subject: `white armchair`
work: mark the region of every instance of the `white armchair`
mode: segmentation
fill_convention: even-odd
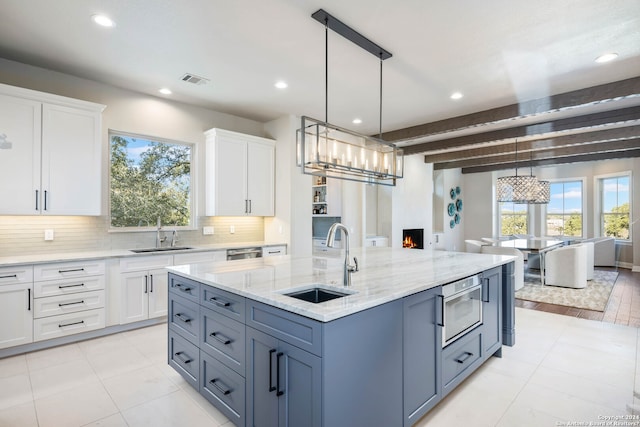
[[[552,250],[546,253],[545,258],[545,284],[548,285],[575,288],[585,288],[587,284],[587,246],[578,244],[567,246]]]
[[[594,266],[605,266],[614,267],[616,266],[615,247],[615,238],[611,237],[599,237],[595,238],[584,239],[582,242],[592,242],[594,245]]]
[[[486,242],[475,240],[465,240],[465,251],[469,253],[480,253],[481,251],[482,246],[490,245],[491,244]]]
[[[516,291],[524,287],[524,260],[522,252],[520,250],[513,248],[493,246],[481,246],[481,253],[493,254],[500,255],[510,255],[516,257],[515,263],[514,274],[514,287]]]
[[[594,243],[589,241],[587,242],[582,242],[581,245],[585,246],[587,254],[586,255],[587,280],[593,280],[594,274]]]

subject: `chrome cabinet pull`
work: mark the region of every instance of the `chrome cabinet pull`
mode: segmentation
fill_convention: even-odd
[[[150,292],[153,292],[153,276],[151,273],[150,278]]]
[[[280,390],[280,361],[281,357],[285,354],[282,352],[278,352],[276,356],[276,386],[277,390],[276,391],[276,396],[280,396],[284,394],[284,390]]]
[[[44,209],[46,212],[47,208],[47,198],[48,192],[46,189],[44,192]]]
[[[28,311],[31,311],[31,288],[28,288]]]
[[[213,379],[209,382],[224,395],[229,395],[232,391],[232,390],[226,386],[218,379]]]
[[[232,304],[231,303],[217,298],[215,297],[211,297],[210,300],[212,302],[218,306],[221,307],[228,307]]]
[[[11,278],[17,278],[17,274],[12,274],[14,275],[10,275],[0,276],[0,279]]]
[[[189,292],[191,291],[191,287],[188,287],[181,284],[177,284],[174,286],[180,290],[180,291],[185,292]]]
[[[445,326],[444,321],[444,296],[442,295],[438,295],[438,298],[440,298],[440,321],[436,323],[438,327],[439,326],[443,327]]]
[[[484,280],[483,278],[484,283],[483,288],[483,296],[482,301],[487,303],[490,302],[490,288],[489,286],[490,280],[489,278],[485,278]],[[486,299],[483,298],[486,296]]]
[[[39,209],[39,190],[35,190],[35,210],[38,211]]]
[[[148,275],[145,275],[144,278],[145,278],[144,293],[147,294],[148,292]]]
[[[222,334],[218,332],[214,332],[209,335],[221,343],[225,345],[227,345],[231,343],[233,341]]]

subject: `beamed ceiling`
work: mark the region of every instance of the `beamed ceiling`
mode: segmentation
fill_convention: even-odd
[[[404,148],[405,155],[424,155],[425,163],[433,163],[435,170],[461,168],[463,173],[472,173],[511,169],[517,167],[534,167],[602,160],[640,157],[640,76],[624,80],[497,108],[389,132],[382,135],[384,139]]]

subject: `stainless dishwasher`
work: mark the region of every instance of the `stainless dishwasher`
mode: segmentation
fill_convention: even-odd
[[[262,257],[262,247],[253,247],[251,248],[231,249],[227,249],[226,253],[227,255],[227,260],[247,259],[252,258],[258,258]]]

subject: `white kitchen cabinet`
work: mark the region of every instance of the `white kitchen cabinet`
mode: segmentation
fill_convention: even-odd
[[[265,257],[273,256],[286,255],[287,253],[286,249],[287,249],[286,245],[278,245],[276,246],[266,246],[262,247],[262,256]]]
[[[367,237],[366,238],[366,246],[369,247],[387,247],[388,245],[388,239],[387,237],[379,236],[369,236]]]
[[[32,291],[33,285],[32,267],[15,267],[0,268],[0,349],[18,345],[31,343],[33,340],[33,295]]]
[[[177,254],[174,255],[174,265],[180,265],[196,263],[205,262],[215,262],[226,261],[226,250],[215,250],[213,251],[200,252]]]
[[[11,143],[11,148],[3,149],[0,159],[0,197],[11,202],[1,204],[0,214],[101,215],[101,113],[105,106],[83,101],[0,84],[0,137]]]
[[[206,151],[206,216],[274,216],[275,157],[275,141],[263,138],[217,129],[211,129],[205,133],[207,142]]]
[[[135,259],[134,267],[130,267],[132,259],[121,259],[121,276],[120,280],[121,290],[120,313],[120,323],[125,324],[163,316],[167,316],[168,300],[168,273],[164,267],[173,265],[173,257],[169,255],[165,256],[159,255]]]

